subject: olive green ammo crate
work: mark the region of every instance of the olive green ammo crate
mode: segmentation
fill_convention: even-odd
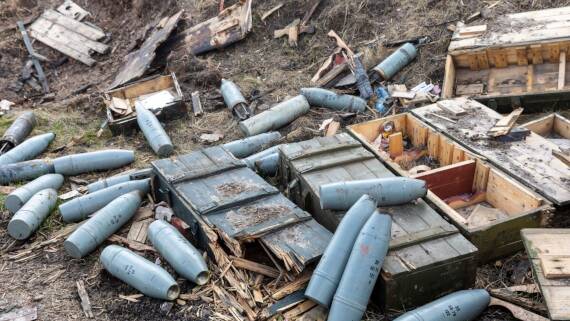
[[[381,276],[375,290],[374,300],[381,308],[400,311],[424,304],[453,291],[472,287],[475,279],[477,248],[458,232],[456,227],[450,224],[420,199],[416,202],[400,206],[381,208],[382,212],[390,214],[393,220],[390,250],[383,265]],[[389,170],[357,141],[345,133],[331,137],[321,137],[298,143],[288,144],[280,147],[280,177],[285,189],[285,194],[301,207],[312,214],[318,222],[333,231],[341,220],[344,212],[325,210],[320,209],[319,186],[328,183],[395,176]]]

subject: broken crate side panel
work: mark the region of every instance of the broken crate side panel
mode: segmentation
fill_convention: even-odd
[[[556,102],[566,107],[570,106],[570,67],[567,63],[567,53],[570,46],[570,7],[510,14],[486,22],[488,25],[474,26],[458,26],[450,43],[444,81],[443,97],[448,98],[464,96],[474,98],[494,108],[501,107],[510,107],[515,105],[542,110],[544,104]]]
[[[125,58],[125,62],[115,77],[115,79],[108,89],[112,89],[130,82],[143,76],[146,71],[151,65],[156,55],[156,51],[161,44],[166,41],[172,32],[176,27],[184,10],[182,10],[170,17],[165,17],[155,26],[153,31],[145,40],[139,49],[128,54]]]
[[[428,186],[427,198],[434,207],[448,218],[479,250],[480,262],[487,262],[519,251],[523,247],[519,232],[521,228],[540,227],[551,210],[551,203],[458,144],[437,131],[410,113],[404,113],[349,126],[348,131],[359,140],[394,172],[402,176],[412,177],[424,180]],[[396,156],[391,150],[390,142],[391,132],[405,137],[400,146],[402,152]],[[393,131],[387,132],[391,127]]]
[[[183,31],[176,37],[192,54],[197,55],[207,52],[214,49],[220,49],[245,38],[252,28],[252,13],[251,8],[252,0],[245,0],[237,3],[221,11],[219,15]]]
[[[450,117],[450,114],[437,107],[439,103],[415,109],[412,114],[471,152],[483,158],[512,177],[543,196],[555,204],[560,206],[570,204],[570,168],[559,159],[553,156],[553,152],[560,152],[560,148],[556,145],[540,136],[531,132],[524,140],[509,142],[502,142],[487,138],[487,133],[503,116],[491,109],[473,100],[463,99],[447,100],[445,104],[453,104],[465,110],[467,114],[460,116],[452,123],[433,114]]]
[[[108,109],[106,109],[108,125],[113,135],[128,134],[135,132],[138,128],[135,109],[135,102],[139,101],[155,114],[160,121],[166,121],[181,118],[187,116],[187,109],[182,92],[175,74],[172,73],[168,75],[158,75],[149,77],[128,85],[114,89],[105,93],[104,101]]]
[[[259,241],[266,245],[273,254],[284,262],[285,268],[299,274],[309,264],[319,259],[330,239],[332,234],[314,221],[309,215],[282,195],[276,188],[270,185],[222,147],[218,146],[198,151],[172,159],[164,159],[153,162],[153,167],[159,177],[155,187],[157,198],[169,202],[177,213],[191,226],[194,235],[202,247],[206,248],[208,238],[204,234],[204,227],[214,230],[230,251],[237,257],[245,257],[248,243]]]
[[[570,320],[570,276],[568,273],[568,260],[570,260],[570,229],[552,229],[523,229],[521,233],[529,259],[530,259],[535,281],[539,286],[547,307],[550,319],[555,321],[562,320]]]
[[[392,238],[389,251],[382,269],[382,276],[377,285],[375,302],[383,308],[399,310],[421,305],[446,293],[473,286],[476,266],[475,258],[478,251],[455,227],[447,222],[422,200],[401,206],[380,208],[382,212],[392,215]],[[345,212],[320,209],[319,186],[328,183],[395,176],[357,141],[345,133],[336,136],[316,138],[308,141],[284,145],[280,149],[282,182],[290,198],[306,210],[312,213],[316,220],[330,229],[335,229]]]

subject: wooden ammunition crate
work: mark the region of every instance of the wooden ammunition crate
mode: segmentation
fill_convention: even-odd
[[[105,93],[105,100],[108,125],[113,135],[128,134],[135,132],[138,128],[135,109],[135,101],[143,99],[157,93],[164,93],[167,99],[163,102],[158,102],[157,106],[148,106],[151,111],[156,115],[159,120],[164,121],[181,118],[187,116],[187,109],[183,98],[183,94],[180,88],[174,73],[167,75],[159,75],[150,77],[125,86],[114,89]],[[114,107],[118,103],[114,99],[125,104],[121,106],[128,108],[129,112],[125,115],[120,115],[113,111]]]
[[[561,151],[557,145],[532,132],[525,139],[508,141],[491,138],[487,134],[503,116],[495,111],[476,101],[467,99],[454,99],[441,102],[412,110],[414,116],[446,136],[450,140],[457,142],[460,146],[488,162],[557,206],[564,206],[570,203],[570,167],[552,154]],[[455,116],[447,110],[451,108],[455,110],[460,109],[465,113]],[[441,117],[454,117],[455,121],[451,122]]]
[[[424,180],[428,183],[428,193],[427,198],[439,212],[443,213],[479,250],[480,261],[485,262],[510,254],[522,249],[519,229],[529,227],[540,227],[551,210],[551,203],[513,179],[503,172],[484,161],[435,130],[409,112],[350,126],[348,131],[362,142],[370,150],[374,153],[392,170],[399,175],[412,177]],[[405,146],[400,155],[391,154],[388,142],[391,138],[386,131],[392,126],[392,135],[402,135]],[[417,168],[425,170],[417,174]]]
[[[468,26],[461,25],[456,28],[450,44],[446,65],[442,97],[447,98],[466,96],[472,97],[494,109],[505,109],[514,106],[523,106],[528,109],[541,110],[546,107],[567,108],[570,104],[570,67],[567,63],[570,44],[570,6],[537,11],[509,14],[490,21],[486,25]]]
[[[450,292],[471,287],[475,277],[477,249],[451,224],[449,224],[421,199],[416,202],[405,205],[381,208],[381,211],[391,215],[393,222],[390,249],[382,268],[381,276],[376,287],[374,302],[385,309],[399,311],[424,304]],[[322,224],[331,230],[335,229],[346,212],[325,210],[320,209],[319,186],[323,184],[345,181],[389,177],[395,176],[387,168],[358,142],[347,134],[341,134],[330,137],[322,137],[298,143],[283,145],[280,149],[280,171],[286,194],[300,206],[311,213]]]
[[[535,281],[539,286],[548,310],[550,320],[556,321],[563,320],[570,320],[570,229],[523,229],[521,233],[529,259],[530,259]]]
[[[274,256],[280,259],[287,270],[293,273],[300,273],[312,262],[318,261],[332,236],[330,232],[315,221],[312,217],[281,194],[277,189],[266,182],[225,149],[219,146],[196,151],[176,158],[162,159],[151,163],[156,176],[153,187],[156,198],[168,202],[176,213],[190,226],[193,234],[203,248],[208,248],[208,243],[216,239],[207,233],[214,231],[221,242],[235,257],[246,257],[253,243],[259,242],[271,251]]]

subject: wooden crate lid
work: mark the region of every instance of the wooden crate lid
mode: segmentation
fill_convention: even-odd
[[[544,10],[510,14],[498,18],[492,21],[488,21],[484,32],[472,32],[475,26],[461,26],[457,29],[449,47],[449,53],[461,52],[486,48],[493,48],[516,47],[537,44],[543,44],[570,41],[570,7],[564,7]]]
[[[531,189],[558,205],[570,204],[570,168],[552,154],[552,150],[559,150],[559,146],[536,134],[532,133],[524,140],[512,142],[503,142],[487,139],[486,134],[504,116],[474,100],[462,98],[452,100],[447,100],[440,103],[457,105],[465,110],[468,114],[461,116],[457,116],[456,121],[452,123],[434,115],[440,115],[450,117],[449,113],[439,107],[439,103],[417,108],[411,113],[469,150],[485,159]]]
[[[567,259],[570,257],[570,229],[522,229],[521,234],[527,252],[532,264],[532,268],[535,276],[535,281],[538,283],[546,303],[551,320],[570,320],[570,278],[566,277],[547,278],[548,271],[544,269],[543,261],[548,261],[556,258]],[[545,267],[549,269],[548,262]]]

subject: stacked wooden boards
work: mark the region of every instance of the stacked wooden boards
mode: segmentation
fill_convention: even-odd
[[[538,283],[548,309],[550,319],[555,321],[562,320],[570,320],[570,229],[523,229],[521,233],[532,267],[536,283]]]
[[[561,206],[570,204],[570,168],[560,160],[552,155],[552,151],[559,151],[560,149],[557,145],[534,133],[522,140],[507,142],[489,138],[486,134],[503,116],[491,109],[473,100],[463,99],[457,99],[441,102],[450,105],[455,105],[465,110],[466,114],[457,117],[454,122],[450,122],[437,116],[451,116],[449,112],[439,107],[440,103],[418,108],[412,111],[413,115],[459,144],[467,150],[483,158],[512,177],[543,196],[556,205]]]
[[[390,250],[384,263],[377,287],[375,303],[385,309],[401,310],[424,304],[440,296],[457,290],[472,287],[475,275],[477,249],[450,224],[421,199],[416,202],[399,206],[381,208],[382,212],[390,214],[393,220]],[[280,179],[289,197],[306,210],[312,213],[315,218],[329,229],[334,230],[346,212],[324,210],[320,209],[319,186],[328,183],[395,176],[387,168],[358,142],[346,133],[334,136],[317,138],[302,142],[280,146]]]
[[[100,29],[90,24],[86,24],[73,19],[54,10],[48,9],[35,21],[31,25],[29,29],[31,37],[60,52],[72,58],[90,66],[94,64],[95,60],[90,56],[94,52],[104,54],[109,50],[109,46],[99,41],[105,38],[105,33]]]
[[[477,156],[410,113],[405,113],[349,126],[348,130],[392,170],[399,175],[413,177],[427,181],[428,188],[427,198],[439,212],[443,213],[478,248],[480,261],[486,262],[515,252],[523,248],[519,232],[521,228],[540,227],[551,210],[551,203],[522,185],[508,175]],[[396,135],[404,138],[399,141],[401,151],[397,156],[391,143]],[[388,135],[387,130],[391,130],[394,134]],[[424,171],[418,173],[418,167]]]
[[[157,198],[168,202],[177,214],[191,226],[193,233],[203,248],[211,248],[210,243],[220,241],[235,257],[246,257],[248,248],[257,241],[270,250],[273,255],[281,260],[287,270],[296,273],[302,272],[307,265],[319,259],[333,234],[319,224],[306,213],[286,198],[274,187],[270,185],[222,147],[212,147],[169,159],[163,159],[152,162],[152,167],[157,176],[154,186]]]
[[[569,98],[570,84],[569,67],[566,62],[568,50],[570,46],[570,7],[565,7],[537,11],[509,14],[487,22],[485,26],[459,26],[452,37],[446,64],[446,71],[442,96],[448,98],[459,96],[471,96],[494,107],[516,104],[528,106],[547,101],[563,101],[566,105]]]

